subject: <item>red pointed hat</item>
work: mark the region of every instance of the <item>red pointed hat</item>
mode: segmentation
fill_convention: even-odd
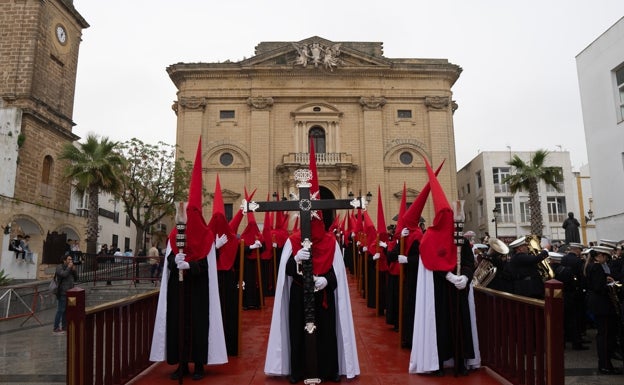
[[[198,145],[190,183],[188,203],[186,210],[187,221],[186,224],[186,243],[183,250],[186,255],[185,261],[196,261],[205,258],[210,250],[214,240],[214,236],[205,221],[202,211],[202,192],[203,188],[202,171],[202,153],[201,136]],[[170,235],[170,242],[173,234],[173,240],[171,243],[172,250],[176,253],[178,252],[175,239],[176,228]]]
[[[254,211],[247,211],[247,225],[241,234],[241,239],[243,239],[248,246],[253,244],[257,240],[262,240],[262,234],[260,231],[256,221]]]
[[[382,199],[381,193],[380,186],[378,186],[378,195],[377,218],[377,231],[379,235],[380,240],[387,242],[389,237],[385,221]]]
[[[454,243],[454,214],[444,192],[427,159],[425,159],[433,201],[435,212],[433,223],[427,230],[423,236],[420,246],[420,254],[423,264],[428,270],[437,271],[451,271],[456,267],[457,259],[457,254],[456,247]]]
[[[226,271],[231,269],[234,264],[238,248],[238,244],[236,235],[229,225],[225,215],[225,211],[220,182],[218,174],[217,173],[213,204],[213,213],[208,225],[212,232],[217,236],[226,235],[229,241],[219,249],[217,264],[217,269]]]

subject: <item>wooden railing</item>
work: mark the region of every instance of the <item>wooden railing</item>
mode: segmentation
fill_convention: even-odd
[[[538,300],[480,287],[475,287],[475,305],[482,365],[488,367],[513,384],[557,385],[564,384],[563,303],[563,284],[555,279],[545,282],[545,300]]]
[[[72,288],[67,293],[67,384],[77,385],[88,384],[124,384],[144,370],[150,365],[149,357],[159,290],[152,291],[94,307],[85,308],[85,290],[81,288]]]

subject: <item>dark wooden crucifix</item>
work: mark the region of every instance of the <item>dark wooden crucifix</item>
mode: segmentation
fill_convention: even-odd
[[[304,284],[304,310],[306,337],[304,342],[307,355],[306,368],[306,384],[317,384],[321,382],[318,376],[316,335],[314,293],[314,281],[312,265],[313,254],[312,249],[311,221],[313,216],[317,216],[316,211],[332,209],[350,209],[357,208],[366,209],[366,199],[362,197],[351,199],[345,199],[321,200],[310,194],[312,171],[308,169],[297,169],[294,175],[297,185],[299,196],[292,200],[276,202],[275,201],[257,202],[243,200],[243,211],[263,212],[272,211],[298,211],[300,216],[300,226],[302,246],[310,250],[310,259],[302,261],[301,267]]]

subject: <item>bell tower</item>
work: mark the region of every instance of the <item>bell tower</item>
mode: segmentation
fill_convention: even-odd
[[[83,30],[90,26],[74,7],[73,0],[9,0],[0,2],[0,121],[0,223],[4,229],[0,249],[0,268],[13,278],[26,279],[49,277],[53,274],[53,268],[58,262],[58,254],[50,252],[46,256],[44,251],[54,234],[80,234],[85,226],[85,219],[70,213],[71,184],[63,178],[63,163],[59,159],[63,146],[79,139],[72,133],[74,98],[79,50]],[[18,263],[7,247],[8,239],[18,234],[30,235],[30,248],[33,253],[32,263]]]
[[[75,10],[72,0],[11,0],[0,3],[0,30],[5,37],[0,44],[0,144],[0,187],[1,195],[59,210],[65,211],[69,210],[70,186],[62,182],[61,171],[58,162],[58,156],[63,145],[75,141],[78,137],[72,133],[74,97],[79,47],[83,30],[89,26],[85,19]]]

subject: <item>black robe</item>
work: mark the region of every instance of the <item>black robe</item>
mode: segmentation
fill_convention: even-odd
[[[415,306],[419,259],[420,255],[419,250],[419,241],[413,241],[407,253],[408,262],[404,268],[403,308],[403,326],[401,334],[401,347],[411,349],[412,343]],[[400,251],[400,242],[397,241],[396,245],[388,254],[388,263],[397,262]]]
[[[468,295],[474,272],[474,257],[469,243],[465,242],[461,249],[461,275],[468,277],[468,282],[465,288],[459,291],[454,284],[445,279],[447,272],[434,272],[433,277],[434,283],[436,318],[436,334],[439,364],[442,369],[443,362],[451,358],[455,359],[456,370],[465,369],[464,364],[465,359],[475,358],[473,344]]]
[[[209,307],[209,296],[208,263],[206,257],[197,261],[189,262],[190,268],[184,272],[184,280],[181,286],[178,277],[178,271],[174,253],[170,253],[166,260],[170,272],[167,284],[166,345],[166,358],[168,364],[176,364],[180,362],[179,337],[182,329],[183,333],[182,347],[183,346],[182,362],[191,362],[199,364],[206,364],[208,355]],[[180,294],[183,298],[183,311],[182,328],[180,324]]]
[[[322,290],[315,292],[315,319],[317,342],[317,355],[318,372],[320,379],[331,379],[338,375],[339,371],[338,360],[338,351],[336,329],[336,311],[334,291],[337,287],[337,279],[332,267],[328,272],[322,275],[328,282],[327,286]],[[291,357],[291,377],[300,380],[305,379],[306,355],[304,340],[306,332],[303,327],[305,323],[303,294],[303,277],[296,272],[297,264],[292,255],[286,263],[286,274],[294,279],[290,289],[289,313]]]

